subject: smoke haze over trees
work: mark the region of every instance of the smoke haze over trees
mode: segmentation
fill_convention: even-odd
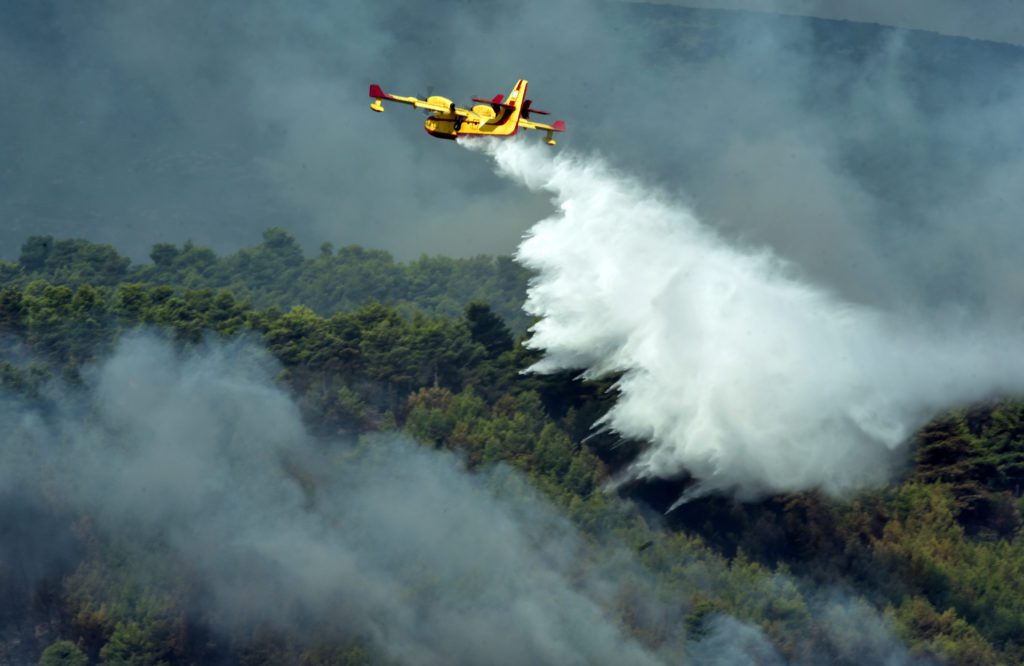
[[[483,304],[470,305],[462,318],[436,318],[372,304],[324,317],[307,308],[255,310],[229,293],[129,283],[71,288],[37,279],[0,290],[3,462],[0,486],[5,512],[0,581],[8,600],[2,625],[5,660],[31,662],[43,651],[117,663],[118,659],[333,663],[477,663],[482,654],[495,663],[593,663],[647,660],[656,663],[862,663],[865,655],[885,663],[994,663],[1019,657],[1024,609],[1020,604],[1019,434],[1024,413],[1014,402],[944,417],[921,432],[914,474],[898,487],[839,501],[808,493],[779,496],[745,507],[714,497],[694,501],[663,519],[601,490],[622,460],[618,443],[588,437],[591,425],[612,403],[604,385],[581,385],[570,376],[532,377],[519,371],[537,360]],[[65,265],[65,274],[82,275],[95,266],[85,259]],[[421,443],[420,449],[392,431],[398,427]],[[662,501],[640,488],[644,505]]]
[[[0,149],[0,663],[27,664],[821,664],[1024,663],[1024,406],[1011,394],[1019,388],[1024,133],[1019,117],[1024,50],[1017,46],[851,22],[651,4],[576,0],[402,2],[11,1],[0,6]],[[558,153],[513,143],[489,157],[423,136],[420,116],[400,107],[380,116],[365,108],[368,82],[401,93],[489,97],[525,76],[531,99],[570,123]],[[918,29],[923,3],[910,2],[896,24]],[[962,4],[930,4],[936,19],[957,20]],[[1003,6],[992,29],[1018,26],[1017,9]]]

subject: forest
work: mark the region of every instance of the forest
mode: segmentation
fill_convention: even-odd
[[[260,343],[279,364],[274,382],[296,400],[304,426],[321,442],[372,441],[372,434],[401,432],[429,451],[451,451],[473,475],[509,467],[570,520],[583,538],[582,560],[605,563],[608,549],[626,549],[643,573],[624,581],[600,604],[622,633],[652,652],[688,663],[717,663],[694,650],[728,618],[757,628],[785,663],[907,663],[1004,664],[1024,662],[1024,540],[1020,494],[1024,471],[1024,403],[981,404],[939,415],[910,442],[910,460],[898,484],[839,500],[811,491],[743,503],[721,496],[704,497],[663,516],[686,482],[643,484],[609,490],[608,482],[641,444],[594,433],[592,426],[615,400],[612,382],[582,382],[571,373],[543,376],[521,372],[537,357],[522,345],[530,323],[518,309],[530,277],[508,257],[460,259],[428,257],[402,264],[383,251],[326,245],[308,258],[286,230],[268,229],[261,244],[222,258],[201,246],[156,244],[147,263],[135,264],[112,247],[81,240],[34,237],[24,243],[18,261],[0,262],[0,380],[5,404],[47,415],[61,395],[90,390],[89,371],[126,337],[147,330],[182,349],[242,338]],[[11,491],[1,496],[6,545],[0,549],[0,662],[55,664],[283,663],[316,664],[401,663],[364,632],[326,621],[298,634],[258,623],[225,625],[190,601],[197,585],[193,572],[166,552],[141,550],[104,533],[87,511],[68,511],[60,487],[47,490],[48,501],[25,508]],[[44,563],[25,561],[34,541],[67,543],[66,555]],[[53,525],[41,535],[24,524]]]

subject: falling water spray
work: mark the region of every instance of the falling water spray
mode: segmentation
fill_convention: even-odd
[[[499,174],[551,194],[557,211],[529,229],[517,252],[517,261],[535,272],[524,309],[540,318],[526,344],[545,353],[529,370],[544,373],[573,369],[590,379],[618,374],[616,403],[598,425],[650,444],[623,473],[622,480],[677,477],[685,472],[698,481],[683,498],[721,490],[746,499],[773,492],[819,488],[834,495],[886,482],[912,433],[939,410],[1024,390],[1024,362],[1018,331],[974,321],[938,327],[908,316],[850,303],[801,278],[795,267],[766,249],[742,247],[723,238],[680,203],[612,169],[599,157],[549,152],[520,142],[476,143],[494,159]]]

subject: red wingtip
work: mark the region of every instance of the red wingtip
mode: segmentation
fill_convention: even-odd
[[[503,104],[504,99],[504,95],[500,93],[499,93],[492,98],[491,103],[494,104]]]
[[[371,84],[369,88],[369,96],[375,98],[381,99],[386,98],[386,94],[382,90],[378,84]]]
[[[565,121],[561,120],[557,120],[552,126],[555,131],[565,131],[566,125]]]

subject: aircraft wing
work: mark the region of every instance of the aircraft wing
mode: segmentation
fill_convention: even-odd
[[[402,96],[386,93],[376,84],[370,84],[369,96],[381,100],[387,100],[411,105],[417,108],[444,113],[450,113],[467,118],[476,116],[469,110],[457,107],[453,104],[449,105],[440,104],[410,96]]]
[[[525,129],[547,130],[553,132],[564,132],[566,126],[564,121],[560,120],[551,125],[536,122],[520,118],[518,122],[518,127]]]

